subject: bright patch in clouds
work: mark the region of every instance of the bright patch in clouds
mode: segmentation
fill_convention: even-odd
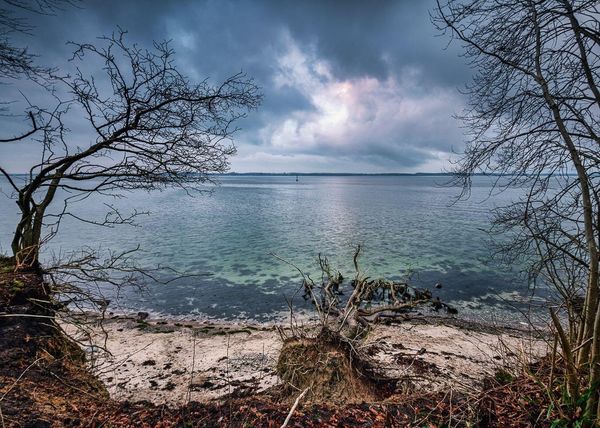
[[[289,111],[267,122],[258,133],[261,149],[245,155],[242,146],[238,156],[233,163],[233,169],[241,171],[262,162],[286,165],[302,171],[330,171],[331,159],[345,160],[338,165],[343,169],[365,167],[372,172],[441,171],[450,157],[449,149],[452,144],[457,145],[462,140],[457,124],[451,115],[460,109],[461,102],[454,90],[440,87],[425,87],[421,82],[419,70],[408,67],[395,76],[382,80],[368,76],[341,80],[335,77],[326,61],[317,57],[311,49],[302,50],[288,35],[284,52],[279,58],[273,80],[275,90],[294,89],[309,101],[312,108]],[[316,161],[321,157],[330,158],[329,163]],[[271,164],[269,170],[278,168]]]

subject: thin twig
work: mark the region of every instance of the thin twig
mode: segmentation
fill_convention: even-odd
[[[194,370],[195,366],[196,348],[196,335],[192,330],[193,342],[193,347],[192,364],[190,376],[190,380],[188,390],[188,404],[190,403],[191,399],[191,394],[193,382]]]
[[[299,404],[300,401],[308,391],[311,388],[306,388],[296,399],[286,418],[284,422],[281,426],[281,428],[285,428],[288,424],[294,412]]]
[[[41,360],[44,358],[42,357],[41,357],[37,359],[26,368],[13,383],[9,389],[0,397],[0,402],[4,399],[7,394],[14,388],[19,381],[26,373],[29,369],[35,365]]]

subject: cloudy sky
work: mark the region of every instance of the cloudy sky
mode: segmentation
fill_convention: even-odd
[[[112,33],[118,25],[127,30],[130,41],[149,46],[153,40],[171,39],[180,69],[192,79],[210,78],[214,83],[241,70],[254,77],[264,93],[263,105],[240,123],[242,130],[234,139],[239,152],[231,161],[232,171],[302,172],[439,172],[447,168],[453,151],[460,151],[463,139],[460,124],[451,116],[461,111],[464,101],[458,91],[468,80],[470,71],[455,45],[445,50],[448,39],[438,36],[428,17],[434,2],[425,0],[367,1],[247,1],[217,0],[177,2],[145,1],[82,0],[79,7],[71,7],[52,16],[26,16],[35,27],[31,35],[18,35],[15,43],[39,55],[39,62],[63,67],[72,49],[66,41],[93,42],[96,36]],[[39,154],[34,145],[27,146],[0,145],[0,160],[13,172],[24,171]],[[4,84],[0,89],[5,101],[15,91]],[[7,130],[20,122],[12,118],[8,124],[5,118],[0,124]],[[74,136],[85,141],[85,131]]]

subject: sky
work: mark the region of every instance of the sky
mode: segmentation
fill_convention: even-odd
[[[38,62],[63,69],[73,49],[66,42],[94,42],[97,36],[109,34],[120,27],[128,31],[127,39],[142,46],[151,46],[153,40],[171,40],[179,69],[193,80],[207,79],[216,83],[240,71],[254,78],[264,94],[263,104],[239,123],[241,129],[233,140],[239,152],[231,159],[231,172],[348,172],[352,173],[443,172],[450,168],[450,160],[462,149],[464,138],[459,121],[453,117],[464,108],[465,101],[459,90],[468,82],[471,72],[460,52],[460,46],[451,45],[431,24],[429,14],[435,3],[427,0],[365,1],[250,1],[234,0],[164,1],[83,0],[74,7],[68,7],[51,15],[23,15],[34,27],[30,35],[20,34],[13,37],[14,43],[38,55]],[[36,143],[0,144],[0,161],[12,172],[23,172],[40,157]],[[15,101],[10,108],[19,109],[21,93],[33,89],[22,81],[0,86],[1,99]],[[5,131],[28,125],[25,118],[0,118],[0,125]],[[88,134],[83,124],[74,127],[72,144],[85,145]]]

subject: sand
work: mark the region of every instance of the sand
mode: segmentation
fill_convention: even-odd
[[[103,327],[96,326],[90,329],[96,346],[86,348],[90,355],[90,366],[105,384],[112,397],[119,400],[145,400],[158,404],[179,405],[191,401],[206,401],[221,398],[229,394],[241,396],[265,390],[279,382],[275,369],[282,340],[276,325],[223,324],[160,320],[137,320],[133,317],[119,316],[104,322]],[[463,323],[450,319],[415,319],[398,324],[376,326],[363,346],[386,374],[398,379],[398,388],[424,388],[428,390],[461,391],[475,391],[487,376],[493,375],[501,368],[509,371],[547,352],[547,343],[529,331]],[[77,336],[79,332],[72,326],[65,326],[67,333]]]

